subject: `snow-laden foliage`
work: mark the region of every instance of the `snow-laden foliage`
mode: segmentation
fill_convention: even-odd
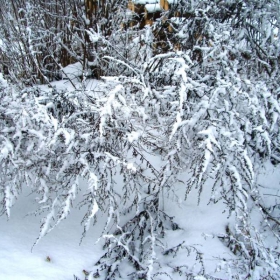
[[[180,229],[180,224],[165,210],[164,197],[171,195],[179,200],[183,189],[187,204],[190,192],[196,192],[198,206],[205,192],[210,194],[208,198],[209,206],[222,202],[230,221],[218,238],[232,253],[222,259],[216,271],[222,270],[228,279],[278,279],[280,275],[278,246],[279,240],[279,197],[276,193],[268,199],[258,181],[259,169],[269,162],[277,166],[280,162],[279,99],[279,3],[275,1],[234,1],[202,1],[178,2],[182,17],[174,20],[172,12],[164,14],[164,23],[159,21],[152,29],[148,27],[136,34],[132,28],[129,33],[132,37],[119,36],[121,30],[109,39],[97,28],[88,29],[87,33],[92,43],[102,42],[102,55],[95,53],[96,61],[104,63],[110,73],[118,73],[116,77],[104,77],[92,91],[85,86],[85,73],[80,84],[75,85],[73,90],[60,91],[50,85],[50,89],[45,92],[40,88],[31,87],[21,90],[9,84],[1,76],[0,139],[0,160],[1,164],[0,189],[2,213],[11,216],[11,209],[24,186],[37,195],[38,213],[44,215],[36,245],[40,239],[68,217],[74,204],[78,203],[84,213],[83,223],[84,229],[83,238],[91,226],[98,222],[105,224],[100,238],[104,240],[104,254],[89,274],[88,278],[117,279],[215,279],[216,274],[209,275],[199,248],[180,239],[175,247],[167,245],[165,237]],[[176,265],[176,257],[181,254],[186,257],[186,265]],[[137,49],[127,50],[122,48],[136,45]],[[163,264],[164,259],[171,261],[168,267]],[[86,192],[81,188],[82,182],[87,186]],[[162,48],[162,39],[167,44]]]
[[[2,133],[1,150],[1,190],[3,211],[10,217],[10,208],[19,194],[23,184],[38,195],[37,200],[39,207],[37,213],[48,212],[42,222],[40,233],[37,242],[60,222],[69,215],[73,203],[80,190],[80,179],[87,180],[88,190],[79,205],[88,207],[83,220],[85,233],[96,218],[99,211],[107,213],[108,218],[104,228],[104,237],[115,240],[118,233],[107,235],[113,225],[121,230],[121,226],[126,230],[132,226],[135,220],[139,226],[138,233],[147,245],[135,241],[136,230],[131,233],[132,237],[127,242],[129,246],[144,246],[139,257],[133,256],[132,262],[139,258],[138,262],[143,274],[152,274],[153,263],[149,262],[155,258],[155,245],[158,241],[154,234],[155,229],[160,229],[164,235],[164,230],[168,225],[164,222],[169,220],[169,227],[176,229],[176,224],[163,212],[159,214],[158,198],[155,194],[159,194],[158,172],[145,156],[145,129],[138,126],[148,118],[144,110],[139,112],[142,101],[139,89],[133,96],[117,81],[108,81],[106,88],[107,92],[89,95],[84,91],[69,93],[58,93],[54,90],[47,94],[42,94],[39,90],[33,89],[20,92],[7,88],[1,88],[1,129]],[[123,221],[122,216],[131,212],[138,214],[126,226],[122,225]],[[125,250],[122,256],[129,252],[124,243],[119,250]],[[117,181],[121,181],[123,186],[117,186]],[[150,232],[150,237],[145,235]]]
[[[234,70],[234,62],[226,72],[217,71],[215,77],[209,75],[204,80],[192,75],[192,62],[187,53],[170,53],[152,58],[143,68],[137,69],[138,75],[132,78],[123,77],[106,79],[95,91],[80,90],[71,92],[58,92],[54,89],[47,94],[37,89],[31,89],[21,92],[3,83],[1,99],[1,129],[2,133],[1,150],[1,188],[3,210],[9,217],[11,207],[23,186],[29,187],[31,191],[37,193],[38,213],[45,213],[37,242],[60,222],[67,217],[77,196],[81,192],[80,183],[81,178],[87,182],[88,190],[79,205],[86,207],[83,221],[85,234],[92,223],[98,222],[98,212],[107,213],[107,218],[102,236],[105,240],[105,254],[97,264],[98,270],[91,275],[102,275],[108,279],[123,277],[121,267],[131,262],[132,267],[128,274],[133,278],[156,279],[171,274],[154,267],[160,254],[166,255],[181,248],[200,259],[200,254],[195,247],[186,247],[182,244],[177,248],[166,248],[164,241],[166,231],[178,230],[180,226],[165,212],[161,192],[176,192],[173,188],[182,172],[187,171],[190,179],[184,183],[186,195],[194,189],[198,188],[198,202],[204,187],[212,188],[212,194],[209,198],[209,204],[224,200],[229,215],[236,215],[236,225],[231,225],[220,238],[239,258],[226,261],[233,276],[242,278],[247,275],[278,275],[278,254],[265,243],[278,237],[277,229],[279,222],[270,212],[269,206],[276,210],[277,205],[265,205],[255,180],[258,167],[265,158],[272,159],[276,149],[279,111],[278,102],[267,88],[258,83],[243,79]],[[174,267],[174,272],[179,269],[179,275],[205,274],[201,258],[202,268],[194,272]],[[164,75],[172,67],[175,74],[165,83]],[[163,158],[160,164],[153,163],[158,154]],[[155,72],[159,72],[160,84],[155,78]],[[264,227],[270,230],[262,237]],[[251,212],[259,218],[253,220]],[[146,69],[151,69],[151,76]]]
[[[226,205],[230,215],[236,215],[236,231],[239,249],[238,253],[243,254],[248,263],[237,272],[240,277],[253,274],[259,265],[266,268],[262,261],[271,266],[272,270],[276,269],[278,252],[271,252],[269,246],[265,244],[265,237],[260,243],[259,238],[260,225],[253,222],[250,213],[254,209],[259,209],[259,218],[272,219],[268,211],[263,211],[265,204],[256,183],[256,174],[261,163],[268,158],[274,162],[278,159],[279,139],[279,104],[273,92],[269,90],[264,82],[248,80],[237,72],[235,63],[229,63],[223,71],[219,69],[215,74],[206,76],[202,79],[192,75],[192,71],[182,61],[175,58],[175,72],[179,73],[180,84],[176,85],[172,93],[175,97],[173,103],[177,102],[173,115],[173,123],[170,127],[169,153],[166,158],[167,162],[163,173],[166,173],[176,181],[177,175],[183,170],[187,170],[190,174],[190,178],[186,183],[186,198],[192,189],[198,189],[198,203],[204,188],[212,188],[212,192],[208,203],[215,203],[222,199]],[[268,271],[263,271],[261,275],[269,275]]]

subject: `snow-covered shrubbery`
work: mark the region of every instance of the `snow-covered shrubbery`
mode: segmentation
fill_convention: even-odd
[[[2,213],[11,216],[12,206],[24,187],[37,194],[38,214],[44,215],[36,243],[68,216],[75,202],[84,212],[83,224],[84,229],[83,238],[94,223],[103,223],[104,253],[87,278],[116,279],[218,279],[219,269],[227,279],[278,279],[280,275],[278,246],[279,240],[279,198],[277,190],[268,197],[258,180],[260,170],[269,162],[277,166],[280,162],[279,99],[279,43],[278,32],[279,20],[275,11],[280,4],[272,1],[224,1],[220,3],[205,1],[192,1],[193,5],[181,9],[188,9],[189,15],[176,26],[174,33],[167,34],[166,40],[177,38],[181,50],[174,51],[171,47],[166,53],[157,54],[153,53],[153,45],[158,39],[149,27],[134,38],[133,45],[140,41],[142,46],[132,51],[125,57],[121,54],[101,57],[114,74],[120,64],[124,75],[104,77],[92,91],[87,88],[85,78],[71,90],[61,91],[53,87],[46,91],[39,87],[27,87],[22,89],[8,83],[1,76],[0,137],[0,160],[1,164],[0,189]],[[218,203],[224,203],[223,209],[230,218],[224,232],[216,236],[231,252],[228,257],[224,257],[215,274],[210,275],[198,246],[178,239],[177,245],[169,247],[166,239],[180,230],[180,225],[165,206],[166,197],[172,196],[179,205],[183,192],[187,203],[190,193],[197,192],[198,206],[205,192],[210,207]],[[176,257],[183,253],[185,265],[176,265]],[[100,34],[100,40],[110,48],[111,43]],[[80,187],[81,179],[87,184],[86,194]]]

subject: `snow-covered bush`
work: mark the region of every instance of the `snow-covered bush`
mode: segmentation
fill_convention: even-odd
[[[203,78],[192,70],[193,63],[187,53],[170,53],[151,58],[143,67],[135,70],[135,77],[106,78],[96,91],[76,90],[69,92],[59,92],[55,89],[45,93],[36,87],[20,91],[4,84],[1,89],[1,173],[1,190],[3,211],[9,216],[11,207],[24,185],[36,193],[39,207],[37,213],[46,213],[37,242],[60,222],[67,217],[77,196],[81,192],[80,183],[81,178],[87,182],[88,190],[79,204],[87,208],[83,221],[85,235],[92,222],[98,222],[99,212],[106,213],[108,217],[103,232],[106,252],[97,264],[98,274],[107,279],[122,277],[121,266],[131,262],[131,269],[125,269],[131,278],[157,279],[171,274],[157,267],[158,254],[167,255],[182,249],[200,259],[202,268],[194,273],[206,275],[200,253],[196,248],[178,244],[178,248],[168,248],[163,244],[166,231],[178,230],[180,226],[164,210],[162,193],[177,193],[173,187],[180,178],[181,172],[189,172],[189,180],[184,182],[186,195],[194,189],[198,189],[198,203],[204,188],[212,188],[209,204],[222,200],[229,215],[236,215],[236,225],[230,225],[227,231],[219,237],[239,257],[240,263],[236,259],[226,262],[235,276],[241,277],[258,273],[263,276],[278,274],[277,253],[267,246],[266,242],[278,238],[277,227],[280,223],[269,211],[276,211],[277,203],[268,205],[264,202],[256,180],[259,165],[267,158],[272,159],[274,144],[277,149],[279,105],[273,94],[262,84],[261,91],[259,82],[242,78],[235,70],[235,63],[231,61],[223,73],[220,69],[215,72],[216,62],[209,73],[214,73]],[[180,275],[197,275],[185,268],[177,268]],[[262,231],[267,226],[272,231],[262,238]],[[170,68],[174,74],[168,78]],[[252,219],[252,211],[257,219]]]
[[[21,90],[1,79],[0,137],[0,189],[2,212],[10,216],[12,206],[24,186],[37,195],[38,213],[44,215],[38,239],[34,245],[57,225],[68,216],[75,202],[84,210],[84,237],[92,224],[102,223],[101,215],[106,216],[102,234],[105,251],[88,277],[100,277],[104,279],[180,279],[215,279],[216,275],[208,275],[201,252],[197,247],[180,240],[177,245],[169,247],[165,238],[181,228],[179,223],[165,210],[164,201],[169,194],[178,199],[183,189],[187,203],[190,192],[197,192],[197,201],[199,205],[204,193],[210,193],[208,199],[209,205],[224,202],[224,211],[228,213],[229,223],[218,237],[232,253],[228,258],[224,258],[220,267],[229,279],[279,279],[279,196],[275,193],[274,200],[264,198],[264,193],[258,182],[259,169],[269,162],[277,166],[280,162],[279,99],[279,41],[278,34],[279,20],[275,11],[279,4],[273,1],[210,1],[193,1],[181,10],[190,13],[176,26],[177,30],[171,35],[170,50],[156,55],[152,45],[157,39],[150,28],[146,28],[131,44],[144,43],[136,52],[119,53],[117,48],[108,56],[114,45],[94,29],[89,30],[88,34],[94,42],[96,35],[108,47],[99,58],[112,72],[126,74],[113,77],[104,77],[94,90],[87,90],[84,80],[72,90],[60,91],[53,88],[45,92],[40,88],[31,87]],[[186,258],[186,265],[176,265],[176,257],[182,253]],[[180,50],[174,51],[172,47],[174,37],[180,44]],[[175,258],[168,268],[164,264],[164,258]],[[87,185],[86,191],[81,188],[81,180]],[[254,4],[258,12],[252,10]],[[130,45],[125,42],[120,46]]]

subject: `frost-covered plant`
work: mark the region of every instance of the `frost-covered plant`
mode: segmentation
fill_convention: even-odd
[[[254,277],[273,277],[278,278],[279,264],[277,251],[270,248],[270,242],[278,243],[279,234],[276,229],[279,225],[279,220],[274,218],[268,209],[276,204],[268,205],[256,181],[259,167],[264,161],[269,160],[275,164],[279,164],[279,113],[278,88],[275,84],[275,79],[279,81],[275,57],[279,56],[279,50],[276,46],[279,38],[271,34],[278,31],[272,29],[280,23],[274,16],[270,6],[262,2],[261,12],[256,14],[250,12],[252,3],[245,1],[240,10],[235,10],[236,6],[232,6],[232,13],[222,20],[211,14],[212,8],[206,9],[184,21],[180,28],[190,33],[195,31],[190,26],[200,21],[201,35],[187,51],[155,56],[149,70],[153,69],[151,75],[147,74],[153,87],[153,91],[163,93],[155,95],[155,104],[162,110],[158,110],[159,120],[168,116],[169,132],[168,155],[162,172],[168,179],[171,186],[183,169],[190,173],[190,177],[186,184],[186,199],[190,191],[198,189],[198,203],[204,188],[212,188],[212,193],[209,199],[209,204],[223,200],[227,207],[230,215],[236,214],[236,225],[229,236],[230,240],[235,240],[235,245],[242,257],[242,262],[231,262],[237,268],[235,277]],[[240,22],[236,23],[236,19],[230,17],[237,11],[250,15],[247,19],[238,14]],[[262,233],[268,220],[267,227],[271,230],[265,237]],[[250,21],[263,24],[258,29],[250,24]],[[274,18],[274,22],[267,18],[268,13]],[[260,218],[261,223],[255,222],[256,215]],[[275,8],[279,7],[279,3],[274,2]],[[252,211],[260,211],[252,216]],[[268,63],[271,58],[273,67]],[[250,59],[244,53],[250,53]],[[258,18],[261,14],[265,17]]]
[[[235,256],[224,261],[223,267],[231,278],[239,279],[252,278],[279,278],[279,252],[269,244],[279,244],[279,196],[273,201],[267,200],[257,182],[258,168],[267,161],[279,165],[279,75],[278,66],[279,62],[278,37],[273,35],[278,22],[271,6],[273,1],[256,7],[262,12],[253,13],[251,7],[256,1],[224,1],[220,7],[218,1],[192,1],[191,13],[182,21],[174,35],[180,39],[181,50],[154,55],[151,47],[154,38],[150,28],[146,29],[145,45],[139,52],[139,57],[118,55],[102,57],[114,69],[121,65],[127,75],[103,79],[95,90],[89,91],[83,87],[67,92],[52,90],[48,92],[33,88],[22,91],[6,85],[5,80],[1,88],[0,127],[2,132],[0,146],[1,153],[0,190],[2,210],[9,217],[12,205],[24,185],[37,195],[38,213],[45,213],[37,243],[42,237],[68,216],[80,193],[84,194],[79,206],[86,208],[83,222],[85,235],[92,224],[98,222],[99,214],[106,214],[103,233],[105,254],[99,260],[89,277],[99,276],[108,279],[128,278],[153,279],[182,277],[192,279],[197,276],[209,278],[205,270],[201,253],[196,247],[180,242],[176,247],[168,248],[164,241],[165,234],[180,228],[164,209],[163,194],[167,195],[172,192],[176,198],[176,183],[183,183],[187,201],[189,193],[197,190],[199,203],[205,189],[210,188],[209,205],[222,201],[229,216],[235,216],[235,224],[229,225],[219,237]],[[200,264],[197,270],[187,266],[173,266],[167,271],[160,262],[161,256],[176,256],[182,251]],[[184,172],[189,173],[188,179],[184,181],[179,175]],[[87,191],[82,190],[81,179],[86,182]],[[265,32],[263,26],[269,26],[270,34]],[[135,66],[137,59],[144,63]],[[190,46],[185,38],[193,40]],[[90,34],[94,36],[97,32],[92,30]]]

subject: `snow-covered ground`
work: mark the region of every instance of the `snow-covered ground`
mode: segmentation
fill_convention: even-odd
[[[32,250],[32,247],[38,236],[40,224],[40,217],[35,217],[32,215],[27,215],[28,212],[34,210],[34,199],[26,194],[21,196],[13,208],[11,217],[8,222],[5,216],[0,217],[0,227],[1,231],[0,246],[0,280],[14,280],[18,279],[27,280],[38,279],[42,280],[59,279],[73,279],[73,273],[82,279],[83,271],[90,267],[101,253],[98,245],[94,244],[98,235],[98,231],[91,231],[79,246],[81,236],[83,229],[80,225],[81,215],[80,211],[72,211],[71,216],[46,236]]]

